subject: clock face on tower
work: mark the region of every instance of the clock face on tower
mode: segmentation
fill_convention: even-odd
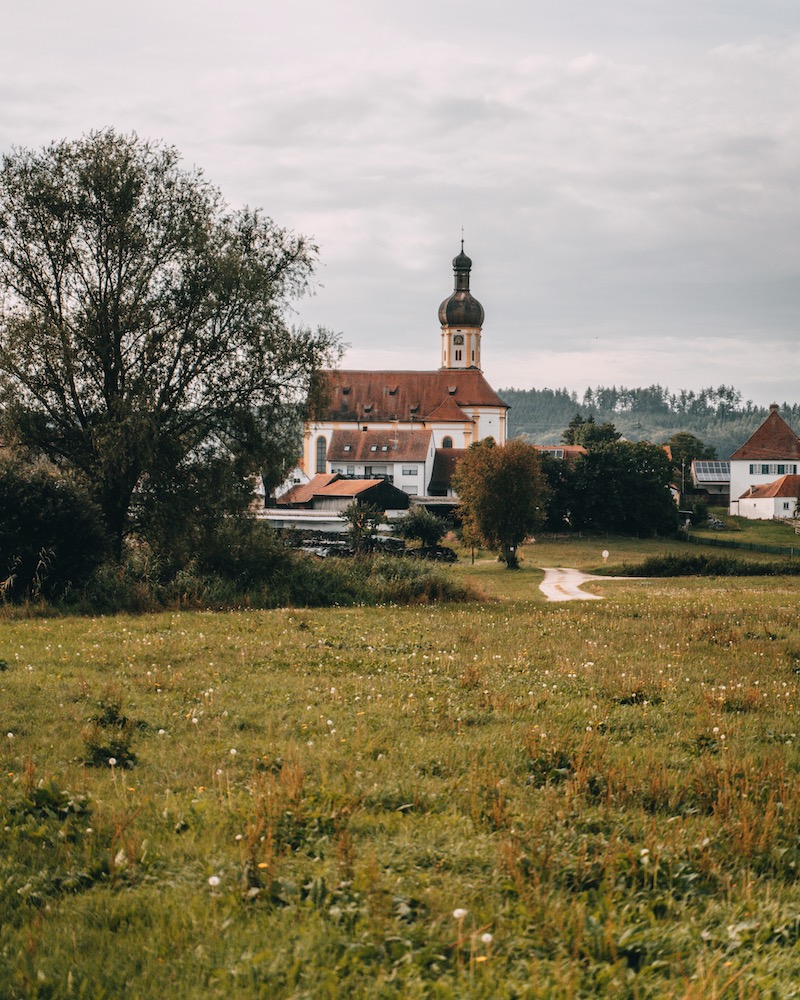
[[[455,334],[453,337],[453,341],[454,345],[464,345],[464,336],[461,334]]]

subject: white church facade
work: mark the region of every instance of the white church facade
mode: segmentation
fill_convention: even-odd
[[[335,473],[345,477],[386,479],[409,496],[452,497],[450,479],[457,460],[473,442],[492,436],[500,445],[506,443],[508,406],[486,381],[481,369],[481,345],[484,309],[470,291],[471,260],[464,252],[462,240],[461,252],[453,259],[454,291],[438,308],[441,331],[440,369],[436,370],[382,371],[360,370],[332,370],[322,373],[326,383],[327,406],[306,424],[301,468],[306,477]]]

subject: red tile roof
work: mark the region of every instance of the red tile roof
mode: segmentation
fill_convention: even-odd
[[[731,455],[731,460],[765,460],[800,459],[800,439],[778,413],[777,407],[771,406],[769,415],[743,446]]]
[[[337,479],[335,481],[323,486],[315,491],[314,497],[353,497],[383,483],[383,479]]]
[[[427,416],[428,421],[445,422],[456,422],[460,423],[469,422],[473,422],[461,408],[452,396],[448,394]]]
[[[444,370],[435,371],[382,371],[344,370],[323,372],[330,390],[330,405],[324,413],[318,414],[318,419],[341,420],[352,420],[360,423],[385,422],[390,420],[419,421],[426,419],[450,397],[458,407],[488,406],[508,408],[507,404],[496,394],[478,369]],[[453,416],[444,419],[466,419]]]
[[[314,476],[309,483],[296,485],[280,496],[276,501],[278,505],[292,505],[308,503],[320,489],[339,477],[338,474],[321,473]]]
[[[744,493],[740,499],[761,498],[800,498],[800,475],[786,475],[771,483],[753,487]]]
[[[561,452],[563,456],[564,460],[574,463],[579,456],[587,454],[587,449],[581,445],[573,445],[562,444],[558,445],[533,445],[536,449],[542,452],[549,453],[555,456],[555,452]]]
[[[434,493],[442,493],[451,487],[452,477],[458,462],[466,453],[467,449],[436,449],[430,482],[427,489]]]
[[[375,462],[381,460],[388,462],[423,462],[427,459],[431,438],[431,431],[420,428],[413,430],[372,430],[365,432],[359,429],[334,430],[328,447],[327,458],[329,462]]]

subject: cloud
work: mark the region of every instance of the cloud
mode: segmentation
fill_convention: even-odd
[[[568,384],[600,372],[660,380],[657,368],[698,385],[717,381],[722,366],[756,383],[778,378],[775,360],[796,339],[800,309],[800,212],[796,174],[800,153],[800,36],[792,7],[777,0],[652,3],[639,0],[574,0],[560,5],[502,0],[489,7],[462,0],[412,1],[391,7],[362,0],[299,0],[278,10],[233,0],[224,10],[210,0],[141,3],[115,12],[112,24],[99,0],[83,0],[70,8],[45,0],[35,10],[12,4],[0,48],[6,73],[0,94],[0,147],[35,145],[109,124],[175,143],[234,202],[263,206],[280,223],[313,235],[323,247],[319,294],[299,307],[303,319],[342,330],[359,355],[395,351],[408,368],[438,363],[437,305],[451,288],[450,260],[458,248],[462,224],[474,262],[473,288],[487,309],[486,368],[528,374],[532,384]],[[662,352],[654,345],[668,341],[682,348]]]

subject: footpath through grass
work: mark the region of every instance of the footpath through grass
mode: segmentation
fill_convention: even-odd
[[[512,574],[488,564],[483,576],[499,595],[506,580],[513,599],[479,604],[13,620],[0,622],[0,997],[534,997],[695,998],[797,996],[800,982],[799,580],[783,578],[598,583],[604,602],[541,604],[534,569]]]

